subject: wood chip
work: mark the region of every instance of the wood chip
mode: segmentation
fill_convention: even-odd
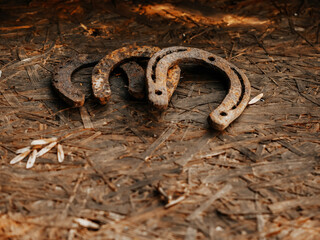
[[[86,108],[86,107],[83,106],[79,108],[82,121],[85,129],[92,129],[93,127],[93,125],[89,114]]]
[[[15,107],[21,106],[21,104],[16,96],[16,95],[11,89],[7,89],[8,87],[5,83],[1,82],[0,85],[0,91],[1,93],[9,104],[10,106]],[[5,90],[6,89],[8,90]]]
[[[228,184],[226,185],[212,196],[198,208],[187,217],[188,220],[190,220],[194,219],[198,217],[208,208],[213,204],[213,202],[220,198],[224,197],[227,194],[231,191],[232,187],[232,185]]]
[[[81,145],[85,145],[89,143],[91,141],[98,137],[102,134],[99,130],[98,132],[96,132],[91,136],[85,139],[81,140],[79,144]]]
[[[214,133],[209,132],[204,135],[195,143],[190,146],[182,156],[175,160],[175,163],[181,165],[181,166],[185,166],[188,162],[192,160],[197,153],[208,143],[210,139],[215,138],[219,134],[218,132],[214,132]]]
[[[177,127],[178,126],[174,126],[176,125],[168,127],[162,134],[161,134],[159,138],[152,143],[146,151],[142,154],[141,158],[146,161],[150,158],[151,154],[164,142],[176,131]]]
[[[187,228],[186,234],[184,240],[195,240],[196,238],[197,233],[197,229],[194,228],[190,226]]]
[[[288,209],[295,208],[299,206],[304,207],[314,206],[315,207],[319,207],[320,203],[319,201],[320,197],[319,195],[314,195],[316,196],[306,197],[302,197],[297,199],[287,200],[275,203],[272,204],[268,206],[270,210],[274,213],[284,212],[288,210]]]

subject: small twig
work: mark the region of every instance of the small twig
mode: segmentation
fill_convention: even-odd
[[[145,161],[147,161],[150,157],[153,152],[164,142],[176,131],[177,127],[177,126],[173,125],[175,126],[170,126],[161,134],[159,138],[152,143],[146,151],[142,154],[141,158]]]
[[[177,16],[173,14],[166,10],[163,10],[164,12],[176,18],[177,19],[178,19],[186,23],[190,23],[190,22],[197,26],[198,27],[200,27],[200,25],[192,20],[193,19],[189,18],[187,19],[191,21],[189,22],[187,21],[183,18],[179,16]]]
[[[210,28],[206,28],[202,31],[196,34],[195,34],[188,39],[189,41],[189,42],[195,38],[196,38],[208,32],[213,30],[215,28],[212,27]]]
[[[219,132],[214,132],[214,134],[213,134],[210,132],[208,132],[208,133],[204,135],[191,147],[180,157],[174,161],[177,164],[181,166],[185,166],[188,162],[192,160],[195,155],[208,143],[210,139],[214,138],[219,135]]]
[[[62,214],[62,216],[66,217],[68,213],[70,207],[76,196],[76,194],[80,185],[81,181],[83,180],[84,172],[84,171],[82,171],[79,176],[75,185],[73,189],[72,194],[70,197],[68,202]],[[88,165],[86,164],[84,168],[85,168],[86,171],[86,169]]]
[[[24,59],[18,62],[16,62],[10,65],[7,65],[0,70],[3,71],[5,69],[15,68],[28,66],[29,65],[38,60],[39,60],[47,55],[53,50],[55,46],[55,42],[52,42],[47,50],[42,54],[27,58]]]
[[[173,206],[183,201],[186,197],[184,194],[183,196],[181,196],[176,199],[169,201],[165,206],[165,208],[168,208]]]
[[[83,106],[79,108],[81,118],[85,129],[93,129],[93,125],[91,120],[90,117],[90,116],[85,106]]]
[[[254,34],[252,34],[254,38],[259,46],[260,47],[263,49],[266,54],[270,59],[273,63],[274,61],[274,60],[270,55],[268,51],[266,49],[264,45],[262,40],[259,40],[257,36]]]
[[[193,211],[187,218],[189,221],[194,219],[201,215],[204,211],[210,207],[216,200],[223,197],[231,191],[232,187],[232,185],[228,184],[221,189],[213,195],[206,201],[202,204],[201,203],[200,207]]]
[[[250,62],[251,63],[255,65],[260,71],[262,73],[268,77],[272,82],[278,86],[280,85],[274,80],[274,79],[269,76],[267,76],[267,74],[254,62],[250,59],[251,58],[246,57]]]
[[[111,182],[110,182],[108,178],[107,179],[105,175],[102,171],[101,172],[99,168],[97,168],[93,161],[86,155],[88,154],[85,154],[85,158],[90,166],[94,169],[95,172],[103,179],[104,183],[108,185],[109,188],[113,191],[117,191],[117,189],[115,185]]]

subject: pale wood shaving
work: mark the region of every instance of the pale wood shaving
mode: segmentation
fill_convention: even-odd
[[[57,143],[58,142],[53,142],[48,145],[44,147],[37,153],[37,157],[41,157],[42,156],[51,150]]]
[[[35,162],[37,155],[38,152],[35,148],[31,153],[27,162],[26,167],[28,169],[32,168]]]

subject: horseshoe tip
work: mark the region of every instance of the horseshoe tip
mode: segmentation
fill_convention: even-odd
[[[207,119],[210,126],[216,130],[221,131],[222,131],[230,125],[228,124],[222,123],[221,124],[219,120],[218,122],[214,117],[213,118],[210,114]]]
[[[161,111],[163,111],[167,109],[168,107],[168,101],[166,101],[166,99],[159,98],[158,96],[152,96],[154,95],[150,96],[149,94],[149,101],[153,107]]]

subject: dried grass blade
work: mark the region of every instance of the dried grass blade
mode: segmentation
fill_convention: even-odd
[[[31,151],[32,150],[27,150],[29,151],[26,151],[17,156],[10,161],[10,164],[14,164],[19,162],[25,158]]]
[[[27,169],[32,168],[35,162],[37,155],[38,152],[35,148],[30,155],[28,160],[26,166]]]
[[[38,152],[36,157],[39,157],[43,155],[52,149],[57,143],[58,142],[53,142],[51,143],[45,147],[43,148]]]
[[[62,145],[60,144],[58,144],[57,147],[57,152],[58,162],[61,163],[64,161],[64,157],[65,157]]]

